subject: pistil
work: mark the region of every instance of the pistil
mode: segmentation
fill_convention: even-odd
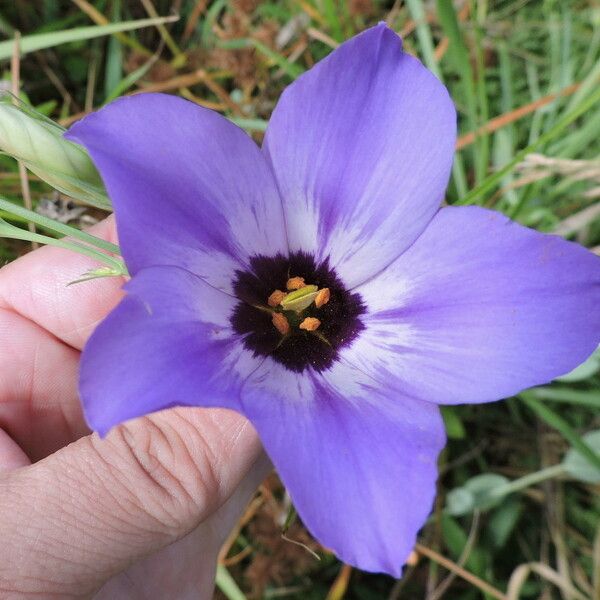
[[[287,311],[293,311],[297,313],[300,313],[311,305],[314,301],[319,291],[316,285],[305,285],[305,286],[286,295],[280,302],[281,307]]]

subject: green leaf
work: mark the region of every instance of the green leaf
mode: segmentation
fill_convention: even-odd
[[[121,43],[116,36],[112,36],[108,41],[105,63],[104,88],[104,93],[106,97],[116,87],[123,77],[123,48]],[[112,22],[120,22],[121,4],[120,0],[115,0],[112,4]]]
[[[178,17],[167,17],[143,19],[118,23],[77,28],[61,31],[28,35],[21,38],[19,47],[21,55],[67,43],[86,40],[121,32],[128,31],[170,22],[177,21]],[[12,58],[14,50],[14,40],[0,42],[0,60]]]
[[[462,422],[456,413],[456,408],[449,406],[441,406],[441,412],[444,422],[448,438],[453,439],[464,439],[466,436],[466,432]]]
[[[116,272],[113,274],[127,275],[127,270],[124,264],[120,259],[114,258],[80,242],[53,238],[48,236],[22,229],[0,219],[0,237],[36,242],[42,244],[54,246],[66,249],[82,254],[108,266]]]
[[[119,254],[120,250],[118,246],[76,228],[49,218],[18,205],[0,196],[0,209],[5,211],[14,215],[25,222],[31,222],[54,233],[75,238],[85,243],[110,253]]]
[[[225,595],[228,600],[246,600],[246,597],[237,585],[235,581],[227,569],[223,565],[218,565],[216,576],[216,585],[221,592]]]
[[[474,477],[468,480],[463,486],[450,491],[447,497],[446,511],[453,516],[465,515],[474,510],[487,510],[499,504],[502,500],[502,496],[496,496],[493,494],[494,490],[505,487],[509,482],[507,478],[501,475],[492,473],[485,473]]]
[[[108,93],[103,103],[103,105],[107,104],[122,95],[140,79],[146,75],[158,59],[159,55],[155,54],[145,63],[118,82]]]
[[[518,498],[514,497],[505,499],[502,505],[497,508],[487,522],[487,530],[495,547],[502,548],[507,542],[517,523],[522,512],[522,505]]]
[[[297,519],[297,512],[293,504],[290,504],[286,518],[284,523],[282,527],[282,533],[285,534],[291,526],[291,525],[295,523]]]
[[[441,526],[444,542],[454,560],[458,560],[465,548],[469,537],[458,522],[447,514],[441,514]],[[467,569],[477,574],[481,574],[485,568],[486,558],[484,554],[480,552],[478,548],[473,548],[470,553],[465,565]]]
[[[332,37],[338,42],[344,42],[344,34],[342,28],[339,12],[336,5],[335,0],[322,0],[321,4],[324,15],[330,28]]]
[[[239,126],[239,127],[248,131],[252,131],[265,132],[267,128],[268,122],[262,119],[258,119],[235,117],[229,117],[229,120]]]
[[[577,405],[590,407],[596,409],[600,409],[600,391],[596,390],[575,390],[564,387],[553,386],[547,387],[534,388],[528,392],[536,398],[557,402],[562,402]]]
[[[571,448],[567,453],[563,461],[563,465],[566,471],[573,477],[581,481],[595,484],[600,483],[600,466],[594,464],[583,454],[577,448]],[[582,438],[586,445],[600,456],[600,430],[596,430],[586,434]]]
[[[491,191],[509,173],[529,154],[540,149],[546,144],[561,134],[575,121],[585,113],[591,110],[600,100],[600,88],[589,96],[575,109],[565,115],[535,141],[515,154],[511,161],[491,175],[482,181],[479,185],[474,188],[461,200],[455,203],[455,205],[469,205],[476,204],[479,199],[485,194]],[[521,206],[517,203],[508,216],[512,218],[519,212]]]
[[[417,23],[416,31],[424,64],[444,83],[444,75],[436,59],[431,29],[427,21],[425,10],[422,0],[406,0],[407,7],[413,19]],[[456,152],[452,169],[454,186],[459,197],[464,196],[467,192],[467,182],[463,158],[460,152]],[[447,1],[440,2],[444,7],[438,6],[439,16],[442,27],[453,27],[448,19],[456,18],[452,3]],[[455,23],[456,30],[450,32],[445,30],[451,41],[449,48],[453,53],[456,48],[455,43],[460,39],[460,33],[458,29],[458,22]],[[474,114],[471,110],[476,104],[468,106],[468,115],[470,119]],[[470,77],[471,86],[468,90],[473,92],[471,98],[475,99],[472,77]],[[464,83],[465,72],[461,70],[461,74]],[[471,129],[476,129],[474,120]],[[470,64],[467,55],[466,64]]]
[[[565,382],[576,382],[585,380],[596,374],[600,369],[600,346],[586,361],[569,373],[555,379],[558,381]]]
[[[600,453],[598,453],[585,442],[564,419],[538,400],[531,394],[531,393],[525,392],[519,396],[527,405],[533,411],[550,426],[558,430],[570,443],[574,448],[584,456],[591,464],[600,470]]]
[[[113,268],[106,266],[93,269],[89,270],[82,275],[77,279],[72,281],[67,284],[68,286],[100,278],[122,276],[126,274],[121,270]]]
[[[250,37],[249,43],[268,58],[293,79],[295,79],[301,75],[305,70],[302,66],[291,62],[286,58],[280,54],[272,50],[267,46],[261,42]]]
[[[431,30],[427,21],[425,10],[422,0],[406,0],[406,5],[410,14],[416,25],[416,32],[423,60],[428,69],[434,73],[442,81],[442,76],[436,59]]]
[[[475,498],[473,493],[463,487],[452,489],[447,495],[446,500],[446,512],[451,515],[458,516],[469,514],[475,509]]]
[[[466,115],[469,129],[473,131],[477,129],[478,124],[477,107],[477,98],[472,65],[468,49],[461,32],[454,3],[446,0],[437,0],[436,6],[439,20],[443,30],[449,41],[448,52],[448,57],[459,74],[461,85],[465,100]],[[471,151],[475,159],[478,144],[473,144]]]
[[[467,534],[456,520],[447,515],[443,514],[441,517],[441,523],[442,533],[445,545],[449,549],[451,554],[455,559],[458,558],[463,550],[468,538]]]

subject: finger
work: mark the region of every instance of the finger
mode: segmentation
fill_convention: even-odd
[[[72,251],[55,247],[47,246],[22,257],[0,269],[0,307],[11,310],[26,317],[74,348],[81,349],[95,326],[118,302],[122,296],[120,289],[124,278],[117,277],[101,278],[68,286],[89,270],[100,266],[94,260]],[[109,241],[114,241],[115,235],[114,218],[111,216],[89,230],[93,234]]]
[[[79,352],[66,345],[36,324],[13,312],[0,309],[0,345],[2,356],[0,363],[0,425],[34,462],[90,432],[84,421],[77,391],[77,380]]]
[[[36,594],[42,590],[48,596],[66,597],[91,594],[107,579],[137,561],[185,536],[222,506],[232,494],[261,452],[257,435],[247,421],[238,414],[222,409],[173,409],[121,425],[102,440],[95,434],[82,439],[30,467],[6,474],[0,480],[0,540],[0,589],[11,590],[21,585],[20,593]]]
[[[31,463],[28,458],[18,445],[14,442],[6,432],[0,429],[0,474],[22,467],[26,466]]]
[[[177,600],[195,600],[213,598],[215,572],[218,553],[227,536],[241,515],[251,496],[272,468],[271,463],[263,453],[253,466],[233,495],[221,507],[217,512],[182,539],[149,556],[109,581],[95,596],[93,600],[111,600],[115,598],[126,598],[130,600],[145,600],[149,598],[177,598]]]

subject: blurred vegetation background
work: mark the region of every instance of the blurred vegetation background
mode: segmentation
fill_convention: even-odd
[[[435,1],[325,0],[2,0],[0,7],[0,89],[18,91],[23,102],[65,126],[118,96],[144,91],[168,91],[220,112],[247,129],[260,142],[271,112],[283,88],[347,38],[382,19],[404,37],[406,51],[416,55],[447,84],[459,110],[460,137],[447,203],[477,204],[499,210],[526,225],[573,239],[600,255],[600,8],[599,0],[441,0]],[[361,599],[529,599],[600,600],[600,437],[592,432],[600,426],[600,357],[598,353],[576,372],[555,382],[495,404],[444,409],[450,443],[440,458],[439,496],[402,580],[350,570],[317,544],[297,521],[281,536],[290,503],[275,475],[263,484],[221,553],[217,597],[223,598]],[[9,202],[0,212],[0,221],[27,230],[29,217],[16,208],[30,205],[41,216],[84,228],[106,213],[57,192],[29,171],[25,176],[12,158],[0,155],[0,196]],[[0,265],[32,249],[27,232],[24,240],[0,239]],[[179,17],[110,35],[98,28],[161,15]],[[12,40],[21,34],[19,55]]]

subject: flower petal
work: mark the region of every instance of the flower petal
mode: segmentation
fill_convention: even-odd
[[[465,208],[450,207],[441,210],[414,245],[377,277],[357,288],[368,308],[365,333],[342,356],[360,366],[375,379],[387,381],[402,393],[439,403],[470,403],[491,401],[512,395],[528,387],[545,383],[573,369],[594,351],[600,339],[600,259],[580,246],[554,236],[541,234],[512,222],[501,214],[475,207]]]
[[[400,576],[403,566],[430,511],[435,493],[436,460],[445,440],[444,430],[437,406],[430,403],[400,397],[374,386],[372,381],[357,383],[354,369],[340,363],[324,376],[308,372],[302,374],[294,373],[268,359],[249,379],[242,391],[243,412],[253,423],[291,496],[301,518],[313,535],[325,546],[330,548],[344,561],[365,570]],[[351,389],[345,385],[347,381],[353,382]]]
[[[103,434],[119,422],[173,406],[213,406],[237,409],[239,404],[238,397],[239,389],[245,379],[260,363],[246,350],[230,328],[229,317],[236,301],[220,292],[189,272],[175,267],[154,267],[141,270],[126,286],[128,294],[113,312],[97,327],[84,349],[81,365],[80,392],[88,425]]]
[[[305,250],[331,262],[347,286],[354,286],[381,270],[414,242],[437,210],[442,199],[451,168],[456,134],[456,112],[445,88],[418,60],[403,52],[400,38],[383,23],[351,39],[287,88],[276,107],[267,130],[264,149],[273,167],[284,203],[290,251]]]
[[[221,289],[231,292],[230,283],[233,270],[247,264],[248,254],[288,252],[281,203],[270,168],[255,143],[240,129],[216,113],[177,97],[159,94],[142,94],[118,100],[74,125],[66,135],[68,139],[86,146],[102,176],[115,208],[120,244],[131,274],[146,266],[177,265],[187,268]]]

